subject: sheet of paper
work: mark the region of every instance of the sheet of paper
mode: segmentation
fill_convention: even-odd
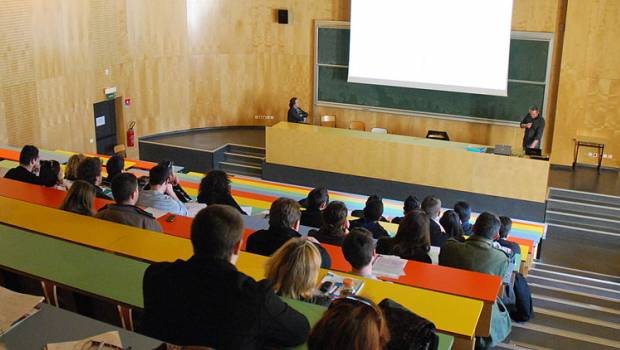
[[[408,261],[397,256],[378,255],[373,264],[372,273],[377,276],[383,276],[393,278],[397,278],[400,276],[404,275],[404,268]]]
[[[115,346],[119,348],[123,348],[119,332],[117,331],[112,331],[84,339],[75,341],[59,343],[51,343],[46,346],[46,350],[69,350],[92,349],[105,349],[110,347],[100,346],[106,344]]]
[[[153,208],[150,207],[143,209],[151,214],[157,219],[167,214],[168,214],[168,212]]]
[[[440,247],[433,246],[432,245],[428,254],[431,259],[433,265],[438,265],[439,254],[440,252]]]
[[[195,217],[200,210],[204,209],[207,205],[203,203],[191,202],[187,202],[189,203],[185,203],[185,205],[188,211],[188,216],[191,217]]]
[[[241,206],[241,209],[248,215],[252,215],[252,207],[250,206]]]
[[[25,316],[29,316],[37,305],[43,302],[44,298],[39,296],[35,296],[14,292],[6,288],[0,287],[0,335],[6,332],[17,322],[21,320]]]

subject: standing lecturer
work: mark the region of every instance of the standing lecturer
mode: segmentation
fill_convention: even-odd
[[[305,123],[307,118],[308,114],[299,107],[298,102],[298,98],[294,97],[293,96],[290,100],[289,105],[288,118],[288,122],[295,123]]]
[[[524,118],[520,124],[520,127],[525,129],[524,133],[523,142],[523,149],[532,148],[541,148],[541,140],[545,126],[545,122],[541,115],[540,115],[538,107],[534,106],[529,108],[529,112]]]

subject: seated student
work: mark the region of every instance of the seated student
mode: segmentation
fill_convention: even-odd
[[[308,195],[306,200],[305,205],[306,210],[302,211],[301,220],[301,225],[318,228],[322,226],[323,221],[322,216],[322,212],[326,207],[329,202],[329,195],[327,189],[323,187],[313,189]]]
[[[49,187],[53,187],[62,190],[66,190],[66,187],[63,181],[64,175],[61,167],[59,162],[55,160],[45,160],[40,162],[40,170],[39,177],[42,185]]]
[[[243,215],[247,215],[237,203],[231,194],[231,188],[230,184],[231,182],[226,172],[219,170],[211,170],[201,181],[198,192],[197,202],[209,205],[216,204],[228,205],[233,207],[239,211]]]
[[[375,245],[370,232],[363,228],[354,228],[346,237],[342,245],[343,256],[352,267],[351,273],[362,277],[374,279],[376,278],[372,273],[372,261],[376,255],[375,250]]]
[[[508,239],[512,226],[512,220],[508,217],[504,216],[500,216],[500,225],[499,236],[497,242],[503,247],[509,248],[513,254],[521,254],[520,244],[510,241]]]
[[[350,296],[334,300],[322,317],[313,328],[307,342],[308,350],[383,350],[390,339],[390,335],[387,322],[381,309],[370,300],[357,296]]]
[[[26,145],[21,150],[19,158],[19,166],[11,169],[5,174],[5,178],[37,185],[42,185],[41,179],[38,176],[40,168],[39,149],[32,145]]]
[[[347,218],[348,212],[346,205],[342,202],[338,201],[330,202],[322,212],[323,220],[322,218],[323,224],[319,230],[310,230],[308,235],[315,238],[322,243],[340,246],[342,243],[348,231],[349,223]]]
[[[144,207],[149,207],[177,215],[188,216],[188,211],[184,204],[180,201],[178,199],[172,188],[172,186],[169,182],[169,169],[161,165],[157,165],[149,171],[149,190],[142,190],[139,195],[137,205]]]
[[[59,209],[82,215],[93,216],[94,212],[93,206],[96,194],[94,186],[82,180],[76,180],[67,193]]]
[[[111,200],[112,198],[105,194],[103,190],[100,186],[102,182],[102,177],[101,173],[102,169],[102,164],[100,159],[96,157],[88,157],[79,164],[77,171],[78,179],[85,181],[89,183],[94,186],[96,193],[97,198]]]
[[[404,215],[408,214],[410,212],[417,209],[420,209],[421,206],[419,201],[418,201],[417,197],[411,195],[406,198],[404,202],[403,211]],[[404,216],[402,217],[396,217],[392,219],[392,223],[399,224],[404,218]]]
[[[468,203],[463,201],[458,201],[454,206],[454,210],[459,216],[463,229],[465,236],[470,236],[472,233],[472,224],[469,222],[471,217],[471,208]]]
[[[112,181],[112,191],[115,202],[114,204],[109,204],[99,210],[95,217],[105,220],[136,227],[161,232],[161,226],[151,214],[136,206],[139,196],[137,178],[132,173],[122,173],[116,175]]]
[[[421,209],[426,212],[429,216],[430,222],[430,235],[431,245],[434,246],[441,247],[442,245],[448,238],[443,227],[440,225],[439,220],[441,213],[441,201],[437,198],[433,196],[427,196],[423,201],[421,205]]]
[[[503,251],[493,247],[494,238],[498,236],[500,227],[500,219],[494,214],[486,212],[479,215],[473,227],[473,234],[464,242],[460,242],[454,239],[450,239],[446,241],[440,251],[439,260],[440,265],[494,275],[504,278],[509,267],[509,258]],[[491,317],[491,337],[476,338],[476,348],[484,349],[493,346],[502,341],[510,331],[510,319],[506,312],[501,312],[496,302],[493,306]]]
[[[423,210],[415,210],[407,214],[399,226],[396,234],[394,238],[382,238],[377,243],[376,250],[378,254],[391,255],[395,255],[405,259],[428,263],[433,263],[428,253],[430,250],[429,217]]]
[[[352,210],[351,215],[352,217],[363,218],[364,216],[364,211],[362,210],[356,209],[358,210]],[[366,204],[370,202],[371,201],[381,201],[383,200],[381,196],[374,194],[368,197],[366,201]],[[379,221],[388,222],[388,220],[384,217],[382,215]]]
[[[269,215],[269,229],[256,231],[249,236],[247,241],[246,250],[251,253],[267,256],[270,256],[283,245],[292,238],[298,238],[302,236],[298,233],[300,223],[300,205],[295,201],[288,198],[279,198],[271,204]],[[315,243],[321,254],[321,268],[329,268],[331,265],[331,259],[326,250],[317,243]]]
[[[114,155],[107,160],[106,166],[107,176],[102,183],[106,186],[111,187],[112,181],[115,176],[122,173],[124,171],[125,161],[123,157],[119,155]]]
[[[370,231],[373,235],[373,239],[378,239],[384,237],[389,237],[387,232],[378,222],[382,216],[384,208],[382,200],[372,200],[367,202],[364,210],[364,217],[350,222],[350,227],[355,228],[360,227],[365,228]]]
[[[292,347],[304,342],[309,331],[309,324],[304,316],[291,308],[274,293],[268,280],[258,282],[237,270],[235,265],[240,253],[244,223],[241,216],[233,207],[220,205],[212,205],[200,211],[192,221],[191,238],[194,254],[189,260],[154,263],[146,269],[143,280],[144,312],[144,333],[148,336],[179,345],[207,346],[218,349],[261,349],[265,347]]]
[[[473,227],[473,235],[464,242],[459,242],[453,239],[448,240],[442,248],[439,257],[439,264],[483,273],[492,274],[503,277],[508,267],[508,257],[503,251],[493,248],[493,240],[499,234],[500,224],[499,218],[494,214],[487,212],[483,212],[477,219]]]
[[[331,302],[330,298],[320,294],[317,290],[317,286],[321,261],[321,255],[315,244],[307,240],[299,238],[291,238],[271,256],[266,265],[266,279],[272,282],[274,291],[280,296],[326,306]]]
[[[449,210],[444,212],[440,220],[439,219],[440,224],[444,229],[448,238],[453,238],[459,241],[465,242],[464,233],[459,215],[453,210]]]
[[[181,202],[185,203],[193,201],[192,197],[183,189],[178,178],[175,174],[172,160],[164,160],[158,163],[168,168],[169,168],[169,181],[172,185],[174,191],[178,198]]]
[[[73,181],[77,180],[77,170],[79,165],[86,157],[82,154],[75,154],[70,156],[66,164],[65,169],[65,176],[64,183],[67,188],[70,188],[73,182]]]

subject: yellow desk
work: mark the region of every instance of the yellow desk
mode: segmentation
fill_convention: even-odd
[[[344,129],[280,122],[274,126],[266,128],[266,163],[274,164],[342,174],[348,174],[376,179],[414,184],[541,203],[545,203],[549,168],[549,162],[526,158],[503,156],[491,154],[470,152],[465,149],[469,144],[426,139],[400,135],[380,134]]]
[[[192,255],[192,249],[190,240],[87,217],[0,196],[0,222],[76,243],[146,261],[172,261],[179,258],[186,259]],[[384,298],[389,297],[411,309],[420,315],[434,322],[438,329],[455,337],[455,349],[471,349],[473,345],[473,338],[483,306],[481,301],[395,284],[378,281],[368,280],[361,294],[379,302]],[[238,264],[239,270],[261,280],[264,276],[264,263],[267,258],[242,252]]]

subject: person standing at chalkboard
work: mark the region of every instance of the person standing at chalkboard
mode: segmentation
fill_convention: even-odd
[[[520,124],[520,127],[525,129],[524,133],[523,142],[523,148],[525,149],[532,148],[541,149],[541,140],[545,126],[545,122],[541,115],[540,115],[538,107],[533,106],[529,108],[529,111]]]
[[[305,123],[307,118],[308,114],[300,108],[298,103],[299,101],[297,97],[292,97],[290,100],[289,105],[288,118],[288,122],[295,123]]]

